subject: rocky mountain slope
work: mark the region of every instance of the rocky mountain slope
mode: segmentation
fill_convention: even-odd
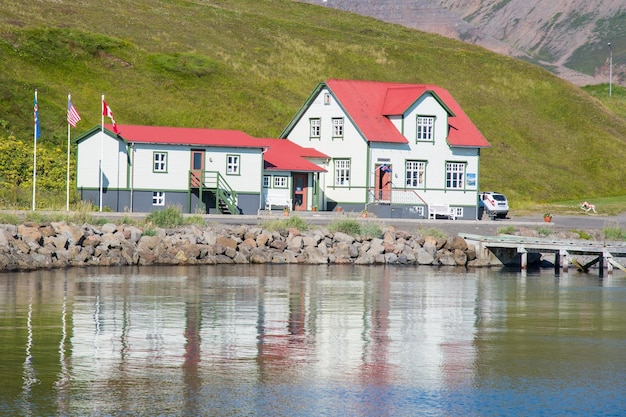
[[[309,3],[331,7],[363,15],[479,45],[496,52],[531,61],[543,66],[577,85],[609,83],[609,56],[613,55],[613,83],[623,83],[626,79],[625,66],[622,60],[626,54],[626,0],[598,0],[591,2],[586,0],[359,0],[298,0]]]

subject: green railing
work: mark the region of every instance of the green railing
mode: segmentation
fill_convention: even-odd
[[[206,189],[214,193],[216,200],[216,209],[223,213],[224,213],[226,208],[230,214],[239,214],[239,210],[237,204],[237,194],[219,172],[215,171],[190,171],[189,180],[189,189],[195,188],[199,188],[199,197],[202,201],[202,191]]]

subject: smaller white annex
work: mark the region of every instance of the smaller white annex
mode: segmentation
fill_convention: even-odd
[[[121,212],[150,212],[170,206],[180,206],[183,212],[192,213],[253,214],[264,208],[268,196],[280,197],[280,201],[293,203],[289,209],[304,210],[314,204],[319,195],[317,187],[319,174],[325,171],[318,162],[329,157],[315,150],[303,148],[287,140],[275,139],[257,139],[239,131],[229,130],[123,125],[117,125],[119,134],[114,133],[110,125],[95,127],[76,138],[77,154],[76,185],[81,199],[111,210]]]

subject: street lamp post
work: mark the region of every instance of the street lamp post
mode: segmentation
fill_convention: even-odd
[[[609,42],[609,96],[610,98],[613,93],[613,47],[611,46],[611,42]]]

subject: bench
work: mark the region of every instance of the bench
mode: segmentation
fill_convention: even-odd
[[[287,197],[286,193],[281,190],[277,190],[269,189],[266,194],[265,199],[265,210],[270,211],[272,208],[272,206],[286,207],[290,210],[292,210],[292,199]]]
[[[428,208],[429,219],[436,219],[438,215],[441,216],[445,216],[452,220],[456,220],[456,216],[453,209],[447,204],[430,204]]]

